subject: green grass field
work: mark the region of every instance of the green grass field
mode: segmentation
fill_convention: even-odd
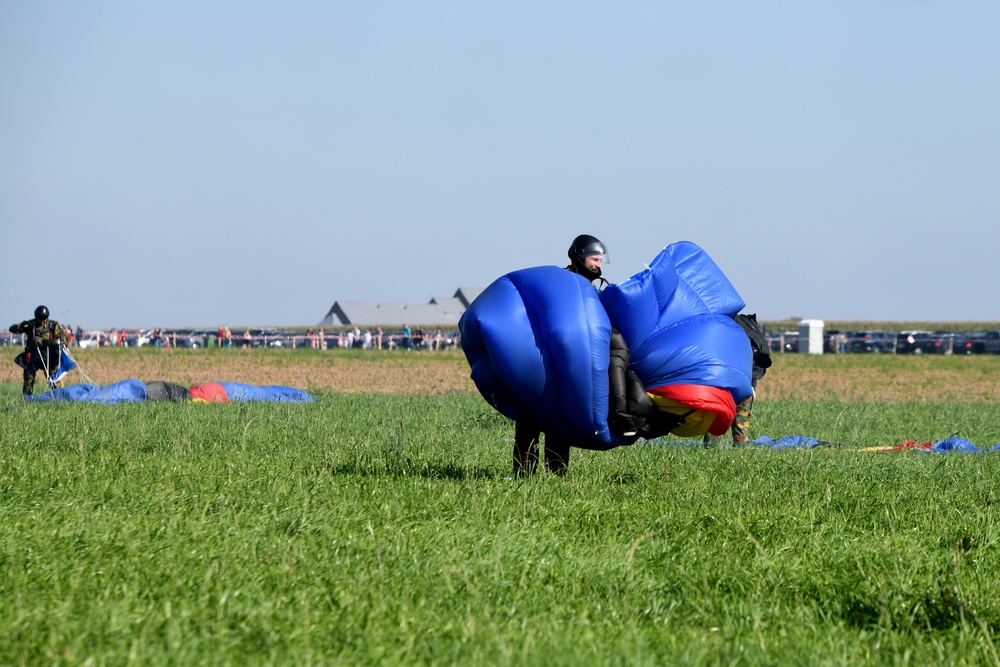
[[[782,451],[646,444],[601,453],[574,450],[568,476],[510,479],[511,424],[475,395],[427,397],[318,394],[318,402],[309,405],[159,404],[113,406],[24,403],[17,382],[0,389],[0,665],[139,665],[522,664],[535,665],[794,664],[999,665],[996,633],[1000,625],[1000,454],[872,454],[861,447],[959,434],[985,448],[1000,441],[1000,403],[761,401],[755,413],[754,435],[811,435],[834,444],[822,449]]]

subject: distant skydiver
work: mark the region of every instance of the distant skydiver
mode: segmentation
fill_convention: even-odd
[[[9,331],[12,333],[25,335],[25,350],[15,358],[14,362],[23,369],[23,395],[28,396],[33,394],[36,374],[40,369],[47,377],[59,367],[60,359],[60,343],[67,343],[67,335],[62,326],[54,320],[49,319],[49,309],[41,304],[34,310],[34,318],[10,326]]]

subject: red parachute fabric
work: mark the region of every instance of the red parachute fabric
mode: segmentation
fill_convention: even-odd
[[[918,443],[912,440],[906,440],[892,447],[890,451],[897,452],[915,450],[931,451],[933,448],[934,443],[929,441]]]
[[[718,436],[724,435],[730,428],[736,415],[736,405],[731,393],[727,390],[711,386],[684,384],[675,384],[646,389],[648,393],[681,403],[693,409],[715,413],[716,417],[708,430],[711,435]]]
[[[202,383],[189,387],[192,401],[202,401],[210,403],[225,403],[229,401],[225,388],[219,383]]]

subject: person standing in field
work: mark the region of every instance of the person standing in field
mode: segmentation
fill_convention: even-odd
[[[67,343],[67,334],[59,323],[49,318],[49,309],[41,304],[34,310],[34,318],[10,326],[9,332],[25,335],[25,350],[15,358],[14,362],[23,369],[23,378],[22,395],[27,396],[32,395],[37,371],[42,370],[47,377],[59,367],[60,359],[60,343]]]
[[[608,261],[607,247],[596,237],[586,234],[575,237],[567,253],[570,261],[566,269],[585,278],[599,290],[609,283],[602,275],[602,265]],[[513,466],[515,475],[519,477],[529,476],[535,473],[539,462],[541,446],[541,428],[531,420],[523,418],[515,422],[515,429],[513,455]],[[565,474],[569,463],[571,443],[551,433],[545,433],[544,461],[547,471],[560,475]]]

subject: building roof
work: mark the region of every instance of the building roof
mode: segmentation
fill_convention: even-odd
[[[452,297],[458,299],[467,308],[483,290],[482,288],[474,287],[459,287]]]
[[[390,326],[415,325],[456,325],[466,307],[458,298],[437,300],[441,303],[415,304],[355,301],[338,301],[333,304],[319,326],[357,325],[361,326],[374,325]]]
[[[426,326],[431,325],[456,325],[466,309],[484,289],[476,287],[459,287],[452,297],[433,297],[427,304],[406,304],[382,302],[354,301],[335,301],[318,326],[367,325],[400,326],[405,324]]]

